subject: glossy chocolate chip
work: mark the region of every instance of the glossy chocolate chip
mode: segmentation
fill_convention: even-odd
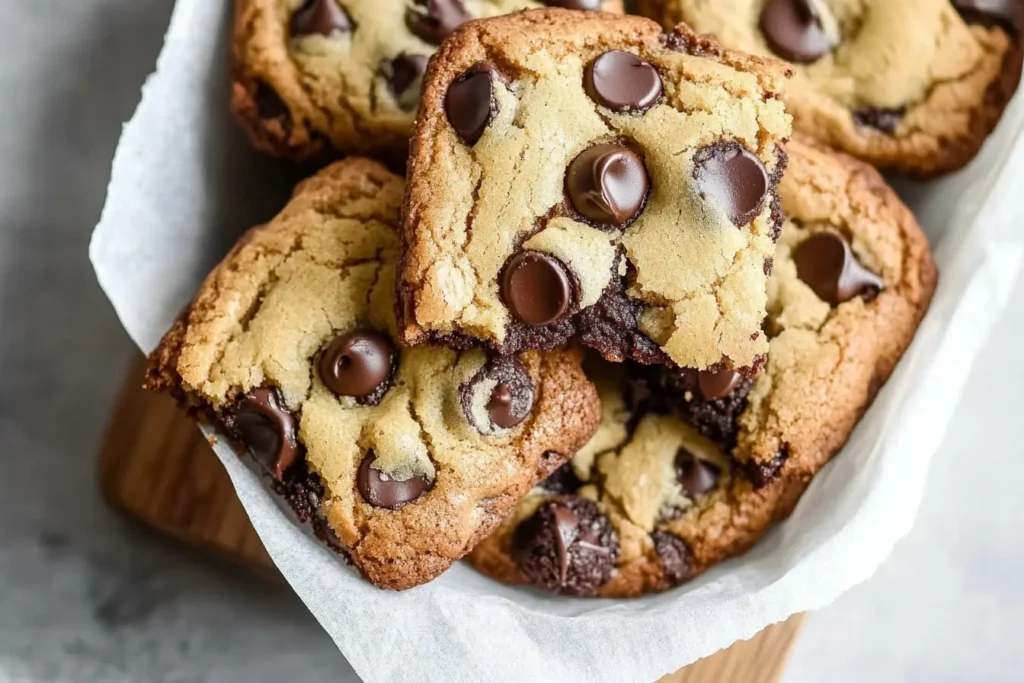
[[[336,0],[307,0],[292,16],[290,28],[292,37],[298,37],[316,34],[324,36],[331,36],[335,31],[348,33],[352,30],[352,23],[350,18]]]
[[[722,469],[716,464],[700,458],[682,447],[677,453],[675,461],[675,466],[678,482],[689,498],[693,499],[704,495],[713,490]]]
[[[694,168],[693,175],[697,191],[703,199],[714,202],[736,226],[741,227],[747,224],[760,214],[769,192],[769,175],[764,165],[758,157],[742,146],[734,142],[723,142],[700,148],[693,157]]]
[[[855,110],[852,115],[854,122],[858,125],[872,128],[888,134],[894,133],[902,119],[905,112],[903,108],[867,108]]]
[[[273,388],[261,387],[252,390],[240,398],[234,409],[229,412],[225,419],[229,427],[248,448],[255,459],[279,480],[284,476],[285,471],[299,459],[300,450],[297,435],[297,419],[285,408],[277,391]]]
[[[1024,32],[1024,2],[1020,0],[953,0],[953,5],[968,22],[986,24],[999,24],[1017,32]]]
[[[632,150],[622,146],[602,143],[591,146],[573,159],[569,166],[566,177],[566,191],[574,208],[583,216],[597,223],[619,227],[632,219],[642,209],[649,187],[649,179],[643,160]]]
[[[369,451],[362,461],[357,474],[357,486],[361,495],[366,502],[374,507],[396,510],[417,499],[425,493],[430,487],[430,482],[422,476],[415,476],[403,481],[392,478],[385,473],[373,467],[376,457],[373,451]]]
[[[612,577],[618,560],[619,546],[617,537],[608,518],[600,512],[595,502],[574,496],[543,503],[532,516],[519,524],[513,533],[512,544],[512,555],[520,571],[531,583],[552,592],[576,596],[592,595]]]
[[[374,396],[376,403],[388,387],[395,367],[396,353],[389,337],[372,329],[362,329],[339,335],[322,354],[319,365],[319,374],[325,386],[338,395],[362,398]]]
[[[836,46],[836,40],[827,32],[816,0],[770,0],[763,8],[760,18],[760,28],[772,50],[781,57],[796,63],[812,63],[831,51]]]
[[[535,391],[533,382],[525,368],[516,358],[509,356],[498,356],[491,359],[465,383],[460,388],[460,402],[467,420],[483,434],[492,434],[498,429],[510,429],[522,423],[529,415],[533,409]]]
[[[462,141],[468,145],[474,145],[479,139],[490,122],[500,109],[494,90],[499,80],[497,73],[491,64],[484,62],[478,62],[452,82],[447,91],[445,101],[445,110],[448,121]]]
[[[616,112],[644,112],[660,99],[663,87],[661,78],[654,66],[632,53],[618,50],[613,50],[602,54],[587,66],[584,72],[584,89],[592,100]]]
[[[830,231],[823,231],[810,236],[798,245],[793,253],[793,260],[796,266],[798,277],[813,290],[820,299],[834,306],[860,295],[872,297],[884,287],[884,281],[874,273],[863,267],[856,258],[847,240],[837,233]]]
[[[571,286],[566,269],[556,258],[541,252],[527,250],[518,253],[510,259],[504,269],[501,282],[501,293],[505,303],[517,320],[532,326],[547,325],[560,319],[568,309],[571,299]]]
[[[414,0],[406,10],[405,21],[411,32],[426,42],[438,45],[453,32],[458,26],[472,18],[460,0]]]
[[[413,111],[418,104],[421,81],[426,69],[428,57],[421,55],[402,53],[396,57],[384,63],[381,69],[391,95],[400,108],[406,111]]]
[[[717,400],[728,396],[731,392],[740,382],[742,378],[738,372],[726,369],[718,371],[700,371],[698,375],[698,387],[705,400]]]

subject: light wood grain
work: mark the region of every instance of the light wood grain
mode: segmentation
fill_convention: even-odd
[[[144,362],[140,359],[133,364],[117,402],[100,456],[100,482],[105,499],[119,510],[187,544],[250,568],[254,572],[280,578],[241,506],[226,473],[193,422],[169,398],[141,390],[140,386]],[[660,683],[778,683],[805,617],[798,614],[787,621],[769,627],[748,641],[743,641],[661,679]]]

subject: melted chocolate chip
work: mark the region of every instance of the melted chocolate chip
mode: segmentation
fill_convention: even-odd
[[[693,499],[705,495],[714,489],[721,471],[720,467],[716,464],[699,458],[688,450],[682,448],[678,451],[675,461],[675,466],[678,482],[686,493],[688,498]]]
[[[357,487],[364,500],[369,504],[375,507],[396,510],[417,499],[421,496],[430,488],[431,482],[421,476],[414,476],[404,481],[400,481],[373,467],[372,463],[377,458],[371,449],[367,454],[360,465],[357,475]]]
[[[707,400],[717,400],[728,396],[740,382],[742,378],[740,374],[732,370],[725,369],[716,371],[707,370],[698,372],[698,386],[703,397]]]
[[[758,157],[748,150],[735,142],[723,142],[703,147],[695,153],[693,159],[694,167],[693,176],[697,190],[702,199],[714,202],[736,226],[742,227],[759,215],[769,192],[770,181],[766,168]]]
[[[689,580],[694,576],[694,563],[692,553],[687,543],[679,537],[673,534],[661,531],[654,531],[651,535],[656,553],[661,561],[665,581],[671,586],[677,585]]]
[[[284,474],[300,457],[300,448],[297,436],[297,420],[285,407],[276,389],[261,387],[252,390],[240,398],[235,407],[225,415],[225,424],[248,448],[253,457],[280,481]]]
[[[569,166],[566,177],[566,191],[575,210],[586,218],[597,223],[612,226],[621,226],[635,217],[643,206],[649,187],[649,179],[643,160],[632,150],[622,146],[602,143],[591,146],[573,159]]]
[[[532,411],[535,391],[533,382],[523,365],[514,357],[498,356],[491,359],[468,381],[460,387],[460,402],[468,421],[484,434],[492,434],[496,429],[509,429],[522,423]],[[475,409],[484,397],[483,407],[487,415],[487,424],[480,424],[481,418]],[[490,393],[485,397],[478,396],[479,392],[485,391],[490,387]]]
[[[870,298],[877,294],[884,286],[883,280],[877,275],[863,267],[856,258],[848,242],[839,233],[824,231],[812,235],[799,244],[793,252],[793,260],[796,266],[798,277],[810,287],[820,299],[834,306],[860,295]]]
[[[650,108],[660,99],[663,88],[661,78],[654,66],[630,52],[614,50],[602,54],[587,66],[584,72],[584,89],[592,100],[616,112],[643,112]]]
[[[468,145],[474,145],[479,139],[490,122],[500,109],[494,90],[499,80],[497,73],[492,65],[486,62],[478,62],[452,82],[447,91],[445,101],[445,111],[449,122],[462,141]]]
[[[325,386],[338,395],[367,399],[372,397],[372,404],[376,404],[387,390],[395,369],[396,353],[389,337],[374,330],[358,330],[340,335],[331,343],[321,357],[319,365],[319,374]]]
[[[770,0],[763,8],[760,18],[760,28],[772,50],[777,54],[790,61],[798,63],[812,63],[835,48],[836,41],[825,29],[817,3],[813,0]]]
[[[413,0],[412,4],[406,9],[405,20],[406,24],[412,33],[428,43],[438,45],[453,32],[458,26],[472,18],[460,0]]]
[[[501,281],[501,294],[506,305],[517,320],[531,326],[543,326],[559,320],[566,312],[571,301],[572,289],[566,269],[560,261],[545,253],[527,250],[515,254],[505,266]]]
[[[854,121],[857,125],[873,128],[882,132],[889,134],[894,133],[900,122],[905,112],[904,108],[865,108],[856,110],[852,114]]]
[[[298,37],[316,34],[324,36],[330,36],[336,31],[348,33],[352,30],[352,21],[336,0],[307,0],[292,16],[290,27],[292,37]]]
[[[987,25],[994,24],[1001,25],[1016,32],[1024,32],[1024,3],[1020,0],[953,0],[953,5],[968,22]]]
[[[584,484],[577,476],[572,466],[571,462],[567,462],[562,465],[545,480],[542,482],[541,487],[551,494],[560,495],[575,493]]]
[[[383,63],[381,69],[389,91],[400,108],[406,111],[413,111],[418,104],[421,81],[426,69],[428,57],[421,55],[402,53],[393,59]]]
[[[512,555],[520,571],[532,583],[551,592],[576,596],[592,595],[611,578],[618,560],[619,546],[617,537],[608,518],[600,513],[595,502],[575,496],[543,503],[533,515],[519,524],[513,533],[512,544]]]

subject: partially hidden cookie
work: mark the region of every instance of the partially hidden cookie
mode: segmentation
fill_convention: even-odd
[[[727,47],[791,60],[797,73],[785,96],[797,130],[878,166],[897,169],[923,177],[956,170],[972,159],[995,126],[1019,82],[1022,62],[1021,33],[1024,28],[1024,4],[1018,0],[639,0],[639,10],[669,26],[684,20],[697,31],[712,33]]]
[[[498,359],[478,350],[458,352],[442,348],[402,349],[396,342],[394,278],[397,254],[397,223],[404,182],[373,161],[353,158],[331,166],[299,185],[290,203],[269,224],[249,231],[207,279],[193,302],[151,356],[147,387],[171,392],[255,458],[302,522],[310,521],[317,536],[348,557],[368,580],[380,587],[405,589],[435,578],[497,525],[527,491],[590,437],[598,421],[599,405],[595,390],[582,373],[579,351],[532,352]]]
[[[492,537],[480,544],[469,558],[473,566],[507,583],[529,583],[560,594],[627,597],[670,588],[751,547],[772,522],[788,516],[813,476],[839,450],[909,344],[931,298],[937,276],[925,237],[911,214],[873,168],[845,156],[794,140],[788,146],[791,164],[779,189],[787,219],[774,264],[766,327],[771,346],[765,371],[752,381],[732,372],[701,372],[625,364],[587,367],[602,397],[603,419],[592,440],[565,466],[532,491]]]
[[[478,343],[506,352],[529,348],[551,348],[577,338],[606,357],[702,369],[711,367],[754,368],[762,361],[768,343],[760,330],[765,311],[767,272],[781,224],[775,188],[786,162],[781,142],[789,136],[790,120],[778,98],[788,74],[783,63],[725,50],[681,26],[668,34],[644,18],[549,9],[517,14],[462,26],[431,61],[411,153],[405,214],[400,329],[406,343],[440,341],[457,346]]]
[[[619,0],[326,0],[237,0],[233,40],[234,62],[232,108],[253,144],[262,151],[299,160],[322,160],[344,153],[372,153],[401,166],[418,104],[421,79],[428,60],[442,40],[463,22],[549,4],[584,9],[622,9]]]

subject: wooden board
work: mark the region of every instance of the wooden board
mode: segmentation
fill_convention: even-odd
[[[225,470],[193,423],[168,397],[141,390],[143,360],[135,360],[116,404],[100,457],[100,483],[105,498],[112,506],[150,526],[189,545],[247,567],[258,573],[280,578],[238,500]],[[659,683],[778,683],[805,616],[797,615],[782,623],[770,626],[749,641],[743,641],[662,679]]]

